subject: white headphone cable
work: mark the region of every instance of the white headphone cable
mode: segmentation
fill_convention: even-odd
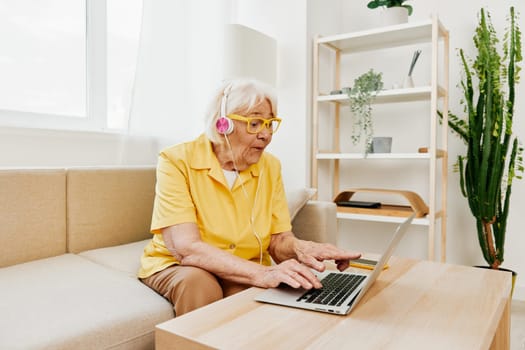
[[[262,265],[262,259],[263,255],[262,248],[262,241],[259,235],[255,229],[255,220],[254,215],[255,205],[257,201],[259,191],[259,187],[260,181],[262,177],[262,171],[258,181],[254,201],[252,205],[251,213],[250,218],[250,224],[252,232],[256,239],[258,243],[259,247],[259,264]],[[232,157],[232,161],[234,166],[234,170],[240,182],[242,190],[246,199],[249,200],[248,194],[246,190],[235,161],[235,158],[231,144],[229,140],[228,135],[224,135],[230,151]]]

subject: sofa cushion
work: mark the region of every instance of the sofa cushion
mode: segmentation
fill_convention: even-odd
[[[140,267],[140,260],[145,246],[149,243],[150,239],[140,241],[122,245],[91,250],[79,253],[79,255],[96,263],[124,273],[128,276],[135,278]]]
[[[136,279],[94,263],[82,257],[71,254],[59,256],[7,267],[0,270],[0,315],[0,349],[99,349],[116,348],[121,349],[154,348],[154,326],[173,317],[173,310],[170,303]]]
[[[3,169],[0,173],[0,244],[2,251],[0,258],[0,267],[11,265],[32,260],[64,254],[66,250],[66,204],[65,169],[47,169],[37,170],[33,169],[15,170],[9,170]]]
[[[286,192],[288,206],[290,215],[290,219],[293,221],[295,217],[298,213],[315,194],[317,189],[311,188],[301,188],[299,189],[291,190]]]
[[[70,168],[67,172],[67,242],[68,252],[76,253],[91,249],[123,244],[150,238],[150,228],[153,203],[155,192],[155,167],[87,168]]]
[[[337,207],[334,202],[322,201],[316,201],[310,200],[296,216],[292,223],[292,230],[297,237],[304,240],[309,240],[319,242],[329,243],[337,245]]]

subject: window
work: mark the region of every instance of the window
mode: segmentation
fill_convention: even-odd
[[[124,129],[127,124],[140,31],[142,0],[113,0],[109,1],[75,0],[13,0],[0,2],[0,35],[2,44],[0,51],[0,125],[45,128],[62,128],[100,130],[105,129]]]
[[[1,109],[23,112],[62,115],[81,117],[85,115],[86,106],[85,91],[86,82],[85,17],[84,0],[48,0],[44,2],[35,0],[16,0],[2,3],[0,14],[0,33],[4,33],[0,50],[0,105]]]
[[[132,91],[134,83],[140,38],[140,34],[142,17],[142,0],[109,0],[107,3],[107,95],[108,99],[107,108],[107,127],[111,129],[123,129],[127,127],[132,99]]]

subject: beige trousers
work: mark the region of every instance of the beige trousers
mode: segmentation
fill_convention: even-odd
[[[176,317],[241,291],[251,286],[237,283],[221,279],[209,272],[197,267],[187,266],[173,265],[146,278],[141,279],[141,281],[171,302],[173,306]]]

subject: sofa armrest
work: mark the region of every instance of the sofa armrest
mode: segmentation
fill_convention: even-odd
[[[292,230],[297,237],[301,239],[319,242],[337,244],[337,228],[336,205],[335,203],[326,201],[314,201],[312,200],[307,202],[305,206],[299,211],[292,222]]]

